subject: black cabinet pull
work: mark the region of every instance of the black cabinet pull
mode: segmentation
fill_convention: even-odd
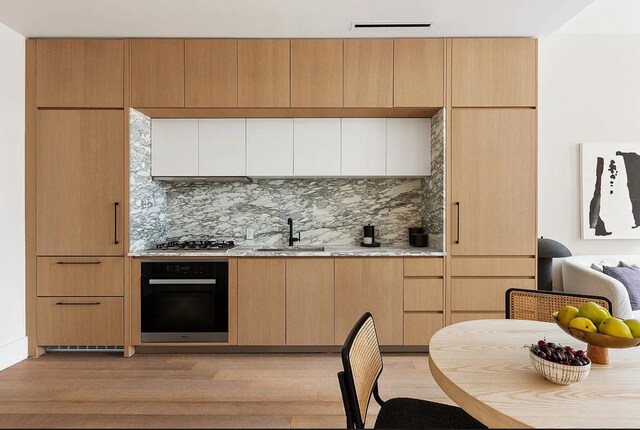
[[[457,212],[457,234],[455,244],[460,244],[460,216],[461,204],[460,202],[456,202]]]
[[[115,201],[114,206],[114,244],[119,244],[118,237],[118,209],[119,203]]]
[[[57,302],[56,305],[91,305],[91,306],[95,305],[99,305],[102,303],[100,302]]]
[[[62,265],[96,265],[101,264],[101,261],[95,261],[75,262],[70,262],[60,261],[55,264]]]

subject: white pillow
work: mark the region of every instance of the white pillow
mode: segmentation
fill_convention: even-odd
[[[619,262],[619,267],[636,268],[640,268],[640,267],[638,264],[630,263],[626,263],[622,261]]]
[[[607,266],[612,267],[618,266],[616,264],[611,262],[607,260],[603,260],[598,263],[592,263],[591,265],[591,269],[593,269],[599,272],[604,273],[604,271],[603,266]]]

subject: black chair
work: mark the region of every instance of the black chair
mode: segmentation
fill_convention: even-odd
[[[396,398],[384,401],[380,397],[378,391],[378,380],[383,368],[383,364],[373,318],[370,313],[365,313],[358,321],[348,336],[342,350],[342,358],[344,370],[338,373],[338,377],[346,415],[347,429],[364,429],[369,404],[372,394],[381,407],[374,428],[400,429],[437,428],[464,429],[487,428],[460,408],[439,403],[410,398]]]

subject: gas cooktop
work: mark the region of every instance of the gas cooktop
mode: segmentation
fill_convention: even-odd
[[[200,240],[190,240],[188,241],[171,241],[158,244],[154,247],[158,250],[177,251],[225,251],[233,248],[235,245],[234,241],[222,241]]]

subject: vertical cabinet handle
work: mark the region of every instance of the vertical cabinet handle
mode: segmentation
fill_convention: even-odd
[[[461,204],[460,202],[456,202],[455,204],[457,208],[457,232],[456,237],[455,244],[460,244],[460,216]]]
[[[114,244],[119,244],[118,237],[118,208],[119,204],[118,202],[114,202]]]

